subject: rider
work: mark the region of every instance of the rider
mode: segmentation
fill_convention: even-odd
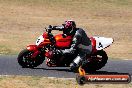
[[[69,36],[73,36],[73,38],[71,46],[69,49],[62,50],[58,50],[59,53],[60,51],[63,55],[66,54],[73,54],[77,49],[78,51],[78,55],[73,61],[70,65],[71,70],[73,70],[77,67],[84,61],[86,60],[86,55],[89,55],[91,53],[92,49],[92,47],[90,39],[82,28],[76,28],[76,24],[75,21],[71,20],[67,20],[63,25],[63,27],[57,27],[57,26],[53,28],[60,29],[62,29],[63,33],[63,35],[67,36],[71,35]]]

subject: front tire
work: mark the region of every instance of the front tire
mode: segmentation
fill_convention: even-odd
[[[42,64],[45,58],[43,57],[41,56],[43,55],[39,55],[35,58],[31,58],[31,57],[33,53],[33,52],[26,49],[22,50],[19,54],[17,59],[20,66],[22,66],[24,68],[32,68],[36,67],[41,64]]]

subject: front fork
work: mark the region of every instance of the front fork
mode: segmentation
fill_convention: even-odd
[[[36,58],[41,52],[40,51],[36,51],[32,54],[31,58]]]

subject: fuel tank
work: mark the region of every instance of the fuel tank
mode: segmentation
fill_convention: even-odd
[[[55,46],[59,48],[66,48],[70,47],[72,40],[72,36],[66,36],[65,38],[61,35],[63,34],[59,34],[55,36],[56,43]]]

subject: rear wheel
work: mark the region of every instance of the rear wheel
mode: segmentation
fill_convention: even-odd
[[[108,57],[105,51],[101,50],[102,51],[98,51],[92,56],[91,57],[90,63],[89,61],[84,67],[83,65],[83,70],[84,68],[86,72],[96,72],[94,71],[101,69],[104,65],[105,67],[106,62],[107,64]]]
[[[33,53],[33,52],[30,51],[26,49],[25,49],[23,50],[19,53],[19,54],[17,59],[19,64],[20,65],[24,68],[32,68],[36,67],[41,64],[42,64],[45,58],[43,57],[41,56],[43,55],[39,55],[35,58],[31,58],[31,57]]]

